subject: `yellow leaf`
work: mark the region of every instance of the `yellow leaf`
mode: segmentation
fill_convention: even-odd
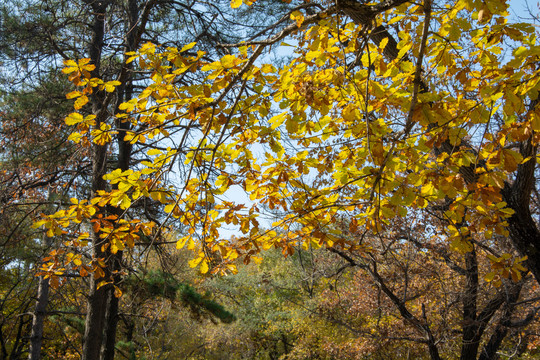
[[[235,66],[237,58],[235,56],[231,55],[226,55],[222,57],[220,61],[221,65],[225,68],[231,68]]]
[[[82,95],[84,96],[81,96],[76,100],[74,104],[74,108],[77,110],[81,109],[85,104],[87,104],[89,100],[87,96],[86,95]]]
[[[179,249],[183,248],[185,245],[189,237],[186,237],[179,239],[176,244],[176,248]]]
[[[242,0],[232,0],[230,4],[231,8],[235,9],[236,8],[240,7],[242,4]]]
[[[457,238],[453,240],[452,240],[450,245],[453,250],[458,252],[462,254],[464,254],[473,250],[473,246],[472,245],[469,241],[462,238]]]
[[[94,136],[93,142],[99,145],[103,145],[111,141],[112,140],[111,133],[113,132],[110,132],[111,126],[107,124],[103,123],[101,125],[100,123],[100,128],[92,131],[92,136]]]
[[[540,114],[537,110],[536,112],[532,113],[531,117],[531,121],[532,129],[535,131],[540,131]]]
[[[75,61],[70,59],[71,60],[66,60],[63,62],[66,68],[67,67],[78,67],[77,61],[76,63]]]
[[[131,56],[126,59],[126,64],[128,64],[132,62],[137,58],[138,58],[138,55],[134,55],[136,56]]]
[[[67,125],[74,125],[80,123],[84,121],[83,115],[79,113],[70,113],[65,119],[66,126]]]
[[[71,67],[73,66],[68,66],[70,67],[66,67],[61,71],[65,74],[78,73],[79,69],[77,66]],[[71,80],[71,77],[70,78]]]
[[[522,156],[518,153],[515,151],[508,149],[503,149],[504,159],[504,169],[509,172],[513,172],[517,170],[518,165],[522,160]]]
[[[42,220],[40,220],[35,222],[32,226],[32,228],[38,228],[42,226],[47,224],[48,222],[48,220],[46,219]]]
[[[125,110],[126,112],[130,112],[134,109],[137,102],[137,99],[133,99],[131,100],[123,103],[119,105],[119,109],[121,110]]]
[[[165,213],[171,213],[174,209],[176,205],[175,203],[171,203],[171,204],[166,205],[164,209]]]
[[[81,141],[82,137],[81,133],[75,132],[71,134],[70,134],[68,138],[68,140],[72,141],[76,143],[79,143]]]
[[[118,86],[122,84],[118,81],[108,81],[110,82],[106,82],[104,86],[105,87],[105,91],[110,93],[114,92],[114,91],[117,85]]]
[[[198,255],[200,256],[196,258],[189,261],[188,264],[191,268],[194,268],[203,260],[204,256],[205,255]]]
[[[110,283],[111,282],[104,281],[100,281],[97,285],[97,289],[100,289],[101,287],[106,285]],[[96,273],[102,274],[100,273],[104,271],[102,270],[100,269],[96,269]],[[98,271],[100,270],[101,270],[102,271]],[[98,277],[97,275],[96,277]],[[101,277],[100,275],[99,277]]]
[[[67,94],[66,93],[66,98],[68,99],[72,99],[80,96],[83,94],[79,91],[73,91],[71,92]]]
[[[433,195],[436,191],[436,190],[433,184],[431,183],[426,183],[421,189],[421,194],[426,196]]]
[[[144,55],[152,55],[154,54],[156,49],[156,45],[150,42],[146,42],[148,43],[143,44],[140,49],[139,52]]]
[[[83,67],[90,63],[90,58],[83,58],[78,61],[78,66]]]
[[[384,50],[389,40],[388,39],[390,38],[386,37],[379,43],[380,50]]]
[[[196,42],[194,42],[184,45],[180,51],[181,52],[187,51],[188,50],[192,48],[196,45]]]
[[[383,164],[384,160],[384,147],[382,141],[375,141],[372,146],[372,150],[371,150],[373,158],[374,163],[379,166]]]
[[[150,156],[158,155],[161,154],[161,150],[157,149],[151,149],[147,151],[147,154]]]
[[[297,11],[292,12],[290,16],[291,20],[297,21],[296,22],[297,26],[300,27],[301,27],[303,22],[304,22],[304,16],[300,11],[296,10]]]
[[[128,196],[124,195],[121,199],[121,201],[119,205],[121,209],[126,209],[130,207],[131,203],[131,201]]]
[[[205,260],[204,259],[201,263],[201,265],[200,270],[202,274],[206,274],[207,273],[209,269],[208,262]]]
[[[484,279],[486,282],[490,282],[494,280],[494,279],[497,274],[495,272],[491,272],[487,274],[486,274],[484,278]]]
[[[269,73],[276,72],[276,70],[274,66],[270,64],[264,64],[261,68],[261,72],[265,73]]]

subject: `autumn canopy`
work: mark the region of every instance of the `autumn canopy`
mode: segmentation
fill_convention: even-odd
[[[278,21],[239,43],[217,43],[221,56],[208,55],[195,40],[177,48],[149,42],[128,50],[117,78],[105,80],[94,57],[66,60],[63,72],[75,87],[67,95],[74,107],[64,122],[73,128],[68,138],[92,158],[92,196],[71,199],[71,205],[38,219],[36,226],[44,226],[49,237],[62,236],[67,240],[44,263],[40,272],[56,283],[66,268],[94,280],[88,309],[99,309],[100,291],[122,295],[122,257],[138,244],[173,238],[177,247],[195,250],[190,265],[205,274],[235,274],[241,259],[246,265],[265,249],[277,248],[288,256],[297,248],[326,248],[356,266],[366,266],[377,257],[379,243],[409,243],[447,260],[455,256],[466,258],[464,269],[473,269],[481,256],[491,268],[480,279],[496,289],[509,281],[518,282],[529,273],[540,282],[540,234],[537,224],[538,206],[536,174],[540,123],[538,100],[540,85],[540,48],[533,25],[511,21],[507,3],[495,0],[422,1],[388,0],[373,3],[350,0],[299,2]],[[423,335],[433,360],[439,356],[427,323],[404,310],[401,314]],[[143,74],[139,91],[121,101],[115,96],[135,69]],[[147,217],[142,208],[149,201],[160,209],[159,215]],[[251,1],[233,0],[229,6],[239,11],[253,5]],[[90,260],[80,255],[87,246],[93,248]],[[84,344],[86,359],[96,359],[88,345]],[[87,331],[101,322],[87,319]],[[396,306],[405,305],[383,289]],[[377,267],[371,267],[371,276],[378,277]]]

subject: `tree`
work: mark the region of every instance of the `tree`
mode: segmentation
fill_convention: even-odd
[[[436,224],[423,227],[424,235],[437,236],[474,265],[474,252],[479,246],[491,249],[492,272],[486,277],[500,286],[507,277],[519,282],[525,267],[539,280],[537,212],[536,171],[536,133],[539,123],[535,32],[531,24],[509,23],[506,3],[459,0],[450,4],[425,1],[421,5],[395,0],[372,4],[341,0],[334,3],[301,3],[276,23],[246,42],[220,45],[231,52],[217,61],[208,60],[203,52],[193,53],[194,42],[177,49],[145,43],[138,52],[128,52],[129,59],[151,74],[145,89],[138,96],[119,104],[117,118],[129,127],[116,129],[96,110],[88,117],[76,111],[66,119],[78,129],[70,138],[94,146],[94,167],[114,134],[125,144],[162,144],[147,153],[149,160],[129,170],[120,166],[107,174],[103,165],[93,169],[95,197],[88,202],[76,202],[69,211],[58,213],[40,222],[59,234],[77,219],[77,213],[100,226],[94,235],[93,244],[106,238],[105,253],[96,247],[93,258],[112,258],[142,233],[155,238],[155,224],[118,217],[147,197],[165,205],[166,219],[157,228],[161,230],[174,219],[188,228],[188,234],[177,242],[199,251],[191,265],[200,266],[202,273],[235,271],[235,258],[242,257],[246,263],[257,251],[275,246],[290,254],[297,243],[310,243],[343,252],[369,251],[364,246],[364,237],[382,235],[398,221],[420,219],[419,213],[439,218]],[[117,84],[100,81],[92,61],[68,62],[66,71],[81,90],[70,94],[79,105],[97,96],[93,89]],[[293,59],[279,68],[260,59],[263,53],[288,38],[295,40]],[[402,313],[410,324],[424,332],[432,360],[440,358],[425,318]],[[183,185],[172,189],[162,182],[172,165],[180,159],[187,165]],[[248,193],[254,204],[237,204],[220,197],[238,186]],[[235,224],[243,235],[232,242],[219,237],[219,229],[226,224]],[[269,229],[259,221],[263,206],[282,212]],[[507,238],[521,256],[516,257],[502,245]],[[116,209],[114,221],[104,221],[107,207]],[[92,267],[95,275],[114,262]],[[345,217],[351,237],[338,225]],[[110,279],[115,269],[104,271],[104,279]],[[199,81],[185,83],[186,76],[195,76]],[[180,138],[170,135],[177,130],[185,131]],[[232,8],[241,7],[242,1],[232,1]],[[463,347],[469,337],[464,330]]]
[[[497,248],[476,245],[469,251],[462,253],[452,251],[450,246],[436,237],[421,238],[423,223],[431,223],[427,220],[414,227],[400,222],[394,225],[395,230],[379,233],[377,237],[365,241],[373,248],[366,254],[352,252],[346,253],[334,248],[330,250],[343,258],[352,266],[362,269],[359,288],[368,284],[378,292],[378,296],[371,296],[371,305],[365,306],[373,312],[378,312],[376,328],[371,321],[372,334],[388,343],[397,342],[415,342],[428,345],[430,359],[460,356],[460,359],[493,359],[503,349],[511,353],[522,352],[526,346],[511,349],[506,337],[513,338],[534,320],[537,305],[535,295],[537,284],[531,276],[511,275],[512,279],[499,279],[497,285],[492,283],[493,269],[490,265],[494,253],[504,251],[513,252],[507,244],[499,243]],[[403,320],[402,324],[396,326],[387,320],[392,317]],[[504,259],[508,260],[512,257],[508,252]],[[374,299],[378,299],[378,303],[373,310]],[[412,329],[419,337],[411,336]],[[408,326],[402,331],[403,324]],[[529,339],[524,338],[525,345]],[[436,224],[437,220],[430,221]]]
[[[79,208],[97,192],[110,190],[102,177],[111,167],[127,170],[145,160],[144,151],[155,146],[151,142],[132,144],[122,136],[132,125],[114,117],[120,104],[138,93],[145,80],[122,54],[137,49],[143,40],[175,47],[186,39],[199,41],[199,48],[207,50],[207,58],[226,51],[214,44],[241,40],[240,34],[248,36],[262,28],[269,18],[261,18],[269,11],[252,16],[247,12],[233,21],[229,11],[218,3],[206,4],[172,1],[103,1],[23,0],[2,4],[1,58],[11,74],[2,73],[2,106],[7,109],[24,97],[26,102],[20,103],[21,115],[13,118],[11,110],[2,126],[6,146],[2,155],[6,160],[2,165],[10,168],[3,174],[7,201],[21,211],[23,219],[32,220],[40,212],[54,212],[45,208],[51,203],[46,200],[47,185],[59,190],[54,200],[61,212],[69,211],[70,198],[78,199]],[[91,221],[80,224],[78,219],[69,230],[93,233],[94,258],[87,264],[81,262],[89,255],[87,249],[78,246],[92,237],[70,237],[67,233],[47,231],[59,248],[72,241],[74,246],[51,253],[40,270],[44,286],[50,278],[57,286],[60,282],[53,266],[61,263],[68,266],[62,277],[77,276],[78,269],[84,275],[96,269],[104,281],[92,279],[86,319],[83,358],[94,359],[100,357],[110,359],[114,356],[119,288],[125,261],[122,252],[103,244],[101,227],[124,225],[127,218],[137,217],[147,220],[145,224],[160,224],[154,213],[159,209],[154,200],[146,199],[128,212],[109,204],[99,215],[93,211],[78,213],[79,218],[96,215]],[[57,98],[52,91],[62,87],[61,93],[70,93],[69,98],[78,98],[75,106],[89,122],[95,122],[98,133],[106,123],[121,133],[111,146],[105,141],[87,147],[66,142],[68,133],[63,135],[64,126],[55,124],[69,114],[64,96]],[[91,83],[84,95],[74,91],[61,75],[59,64],[73,58],[91,77],[100,78],[100,83]],[[144,242],[150,233],[143,233],[129,239],[142,239],[139,244],[145,249],[160,247],[161,243]],[[44,134],[33,131],[45,129],[51,143],[35,145],[32,141]],[[33,164],[23,157],[25,167],[21,167],[17,157],[23,148]],[[186,76],[182,81],[187,84],[197,83],[197,76]],[[30,198],[26,189],[31,189],[39,199]],[[67,121],[67,125],[79,120],[76,116]],[[31,207],[27,202],[39,202],[39,206]],[[15,137],[17,131],[24,133],[25,137]],[[17,141],[10,143],[8,138],[12,135]],[[21,221],[15,228],[26,228]],[[84,76],[73,81],[77,86]],[[29,177],[21,179],[21,170]],[[28,241],[34,241],[34,231]],[[46,111],[39,111],[44,103]],[[102,140],[113,140],[105,135]],[[11,232],[8,239],[15,239]],[[283,3],[278,8],[288,7]],[[159,236],[159,230],[152,235]]]
[[[0,105],[2,110],[1,141],[2,143],[0,169],[1,167],[0,186],[2,208],[1,213],[2,231],[0,236],[3,256],[2,268],[14,281],[11,289],[5,292],[2,300],[3,308],[23,306],[24,311],[20,312],[1,311],[6,317],[2,325],[8,328],[14,325],[8,318],[12,315],[21,322],[21,328],[17,333],[18,341],[11,338],[12,331],[4,331],[7,337],[2,339],[2,343],[17,343],[21,347],[16,351],[12,349],[11,358],[20,357],[26,350],[26,338],[30,337],[33,359],[38,359],[43,328],[43,317],[45,316],[48,299],[48,279],[39,278],[37,291],[36,282],[31,280],[35,272],[35,265],[40,264],[42,255],[51,249],[50,239],[40,230],[33,230],[31,226],[33,221],[37,220],[40,210],[55,211],[62,198],[62,184],[68,184],[78,170],[72,167],[73,146],[67,142],[68,133],[62,113],[66,111],[70,105],[64,94],[70,89],[70,82],[49,69],[32,78],[36,82],[18,83],[6,78],[3,73]],[[26,315],[33,311],[29,302],[36,291],[40,294],[33,316],[32,335],[25,332],[30,328],[25,325],[29,319]],[[5,15],[2,34],[11,33],[12,27],[19,24],[11,23],[11,17]],[[25,301],[11,295],[25,292],[28,297]],[[12,272],[14,268],[19,268],[17,276]],[[8,359],[8,354],[4,348],[3,356]],[[1,49],[3,55],[7,49]],[[14,87],[7,91],[8,86]]]

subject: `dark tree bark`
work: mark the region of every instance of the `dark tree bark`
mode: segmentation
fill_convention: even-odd
[[[43,337],[44,321],[46,314],[46,308],[48,304],[49,296],[49,290],[50,286],[48,278],[44,278],[44,276],[40,276],[38,279],[38,283],[37,298],[35,308],[33,315],[30,339],[29,360],[41,360],[41,350]],[[45,248],[49,248],[51,244],[51,239],[44,234],[43,236]]]
[[[473,249],[472,251],[465,254],[465,267],[466,271],[465,282],[465,288],[463,294],[463,324],[462,337],[461,360],[476,359],[479,343],[478,333],[477,312],[478,284],[478,265],[476,255],[476,251]]]
[[[540,233],[534,220],[531,215],[530,207],[531,195],[535,185],[535,175],[537,146],[532,144],[532,139],[530,138],[520,146],[520,152],[523,158],[531,157],[531,159],[525,163],[518,165],[517,173],[513,183],[506,183],[502,193],[504,201],[516,212],[508,219],[510,238],[515,247],[523,256],[527,256],[526,264],[528,268],[540,284]],[[529,106],[529,111],[534,111],[538,104],[538,100],[534,100]]]
[[[115,355],[116,336],[119,310],[119,300],[115,293],[115,287],[120,285],[121,279],[123,251],[119,251],[114,254],[107,250],[104,254],[106,261],[105,277],[111,282],[103,286],[100,296],[105,300],[101,305],[104,313],[100,313],[103,317],[102,336],[99,354],[101,360],[113,360]],[[128,0],[128,22],[126,40],[124,48],[125,52],[134,51],[139,45],[141,36],[145,29],[150,12],[156,4],[155,0],[147,1],[144,7],[140,9],[136,0]],[[116,168],[124,171],[130,169],[133,148],[130,142],[124,140],[125,134],[130,128],[130,123],[117,120],[116,126],[118,130],[117,140],[118,154]],[[132,63],[125,63],[122,68],[119,77],[121,84],[116,91],[115,114],[118,110],[118,106],[123,102],[130,99],[133,95]],[[102,106],[93,113],[105,113],[108,105],[108,100],[100,99],[102,103],[96,102],[96,106]],[[123,212],[120,208],[110,208],[109,212],[120,218]],[[105,174],[100,169],[94,169],[100,178]],[[98,159],[105,168],[106,159],[101,159],[101,152]],[[105,184],[97,184],[96,191],[105,188]],[[102,147],[95,145],[96,151],[101,151]]]
[[[104,279],[96,278],[96,273],[92,273],[90,281],[90,290],[87,303],[87,310],[85,326],[85,331],[83,339],[83,347],[82,360],[98,360],[102,344],[103,338],[103,330],[105,325],[106,303],[106,287],[98,287],[99,282]],[[102,53],[105,19],[105,13],[108,6],[108,2],[100,1],[89,1],[93,14],[92,33],[93,31],[92,41],[90,45],[89,53],[91,61],[96,67],[91,75],[94,77],[99,77],[100,73],[101,51]],[[106,173],[107,145],[103,145],[93,144],[92,151],[92,191],[94,194],[99,190],[105,190],[106,183],[102,176]],[[106,114],[106,109],[103,108],[103,93],[97,92],[91,96],[92,113],[96,115],[96,125],[98,126],[105,121]],[[105,259],[107,255],[103,250],[99,232],[94,232],[93,236],[92,253],[93,259],[103,258]]]
[[[502,311],[499,322],[489,340],[484,346],[480,355],[479,360],[493,360],[498,358],[497,353],[504,339],[508,333],[509,328],[511,324],[511,320],[514,313],[516,305],[514,304],[518,301],[522,287],[522,282],[517,284],[510,284],[506,290],[507,299]]]

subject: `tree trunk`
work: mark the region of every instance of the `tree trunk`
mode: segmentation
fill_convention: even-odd
[[[465,286],[465,290],[463,294],[463,316],[462,343],[460,360],[472,360],[476,359],[479,344],[478,329],[479,325],[477,321],[477,305],[478,283],[478,267],[476,255],[476,251],[473,247],[473,250],[465,254],[466,273]]]
[[[44,276],[39,276],[38,283],[37,298],[33,315],[31,329],[29,355],[29,360],[41,360],[41,351],[43,336],[44,321],[46,314],[46,309],[48,304],[49,296],[50,283],[48,278],[44,278]],[[52,238],[47,236],[45,231],[42,236],[42,245],[44,250],[48,250],[52,244]],[[47,201],[50,203],[52,199],[51,187],[48,191]]]
[[[42,276],[40,276],[38,282],[37,298],[35,308],[33,315],[31,333],[30,339],[29,360],[41,360],[41,350],[43,335],[43,327],[46,309],[49,297],[49,279]],[[44,234],[44,244],[47,249],[51,244],[51,239]]]
[[[511,324],[511,319],[516,307],[516,302],[519,298],[523,283],[509,285],[506,296],[506,303],[494,332],[491,336],[489,340],[485,345],[480,355],[479,360],[493,360],[498,358],[497,352],[508,332],[509,327]]]
[[[119,299],[115,295],[114,291],[114,287],[111,283],[111,286],[108,286],[106,297],[106,301],[105,308],[106,306],[105,322],[102,347],[100,357],[101,360],[113,360],[115,355],[116,333],[117,326],[118,320],[118,311]]]
[[[100,360],[113,360],[115,355],[116,334],[117,328],[119,308],[119,300],[115,294],[115,286],[119,286],[121,279],[120,272],[122,268],[122,262],[123,252],[119,251],[115,254],[109,253],[107,259],[108,270],[112,280],[112,284],[107,285],[104,291],[106,292],[105,315],[102,344],[100,355]],[[128,0],[128,30],[126,34],[125,52],[135,51],[140,42],[142,33],[145,29],[149,14],[151,10],[156,4],[156,0],[149,0],[141,10],[137,0]],[[117,140],[118,152],[118,160],[115,168],[125,171],[129,169],[132,156],[132,144],[128,141],[124,141],[125,134],[131,129],[130,123],[117,120],[116,127],[118,130]],[[121,103],[130,99],[133,95],[132,75],[133,63],[124,63],[120,76],[121,85],[117,89],[117,100],[115,112],[118,112],[118,108]],[[124,213],[118,208],[110,210],[119,217]]]
[[[98,360],[102,345],[106,311],[106,286],[98,287],[99,282],[103,280],[95,272],[91,274],[90,285],[90,291],[87,304],[87,310],[85,326],[85,331],[83,339],[83,347],[82,360]],[[89,2],[93,12],[94,20],[92,27],[93,35],[89,51],[91,61],[96,67],[92,73],[92,77],[99,77],[101,55],[103,44],[105,17],[108,2],[102,1]],[[106,171],[107,146],[94,144],[92,151],[92,190],[94,194],[99,190],[105,190],[106,183],[103,177]],[[106,112],[103,108],[103,96],[99,91],[92,95],[92,112],[96,117],[96,128],[106,119]],[[102,241],[99,232],[93,234],[92,255],[94,260],[101,258],[106,261],[107,254],[102,251]]]
[[[113,284],[107,286],[106,313],[104,332],[104,337],[100,357],[101,360],[114,360],[119,307],[119,300],[116,296],[114,286],[118,286],[121,279],[119,273],[122,267],[122,259],[123,253],[120,251],[115,254],[110,254],[109,261],[110,270],[113,275]],[[148,12],[153,5],[154,1],[148,2],[142,20],[139,16],[139,8],[136,0],[128,0],[128,32],[126,37],[125,50],[127,52],[136,50],[140,37],[142,31],[146,24]],[[130,122],[117,121],[117,129],[119,130],[117,138],[118,152],[118,160],[115,167],[124,171],[129,169],[132,155],[132,143],[123,140],[127,131],[130,130]],[[117,97],[116,112],[118,111],[118,107],[122,102],[130,99],[133,94],[133,89],[131,75],[130,73],[133,67],[132,63],[125,63],[121,75],[121,84],[117,90]],[[123,214],[120,208],[112,210],[119,217]]]

